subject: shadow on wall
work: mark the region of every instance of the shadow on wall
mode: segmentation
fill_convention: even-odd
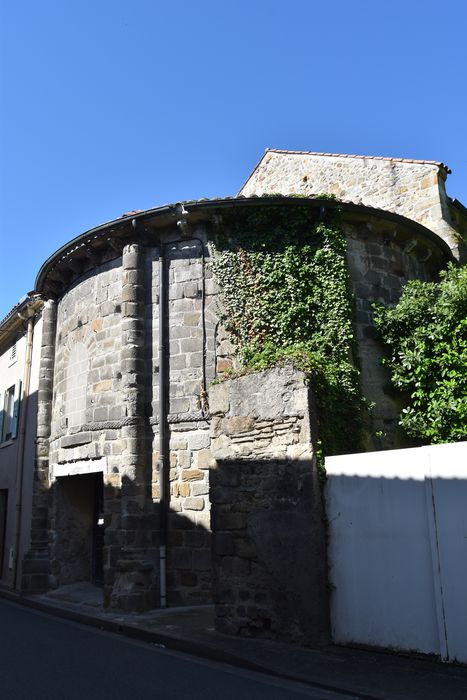
[[[444,660],[467,662],[467,604],[465,594],[467,574],[465,505],[467,501],[467,443],[454,444],[330,458],[327,462],[326,507],[329,524],[329,546],[328,551],[331,593],[331,620],[333,640],[338,643],[352,643],[439,655]]]
[[[36,537],[49,544],[41,559],[42,575],[46,575],[43,588],[48,589],[79,582],[89,582],[103,587],[104,605],[135,611],[159,606],[160,586],[160,504],[147,498],[143,507],[137,509],[135,498],[129,500],[133,492],[139,493],[138,486],[129,478],[123,478],[121,488],[108,484],[109,476],[97,471],[56,477],[43,495],[47,501],[47,508],[41,510],[43,531],[33,530],[31,548],[26,557],[23,569],[23,588],[30,591],[29,577],[36,575],[38,559]],[[206,603],[211,601],[211,536],[208,530],[169,508],[168,515],[167,584],[167,601],[169,605]],[[88,468],[92,470],[92,460],[88,460]],[[69,463],[69,471],[73,472],[73,463]]]
[[[214,580],[214,600],[216,608],[216,627],[221,632],[268,638],[276,637],[311,645],[318,645],[329,641],[326,551],[320,487],[312,460],[240,459],[219,460],[210,474],[213,544]]]
[[[31,524],[31,507],[33,483],[33,467],[35,452],[36,418],[37,414],[38,396],[36,390],[27,396],[27,403],[21,400],[21,382],[17,382],[8,392],[0,392],[0,576],[5,585],[15,588],[21,577],[21,564],[24,552],[28,548]]]

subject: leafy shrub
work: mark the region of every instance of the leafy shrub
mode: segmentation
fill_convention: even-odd
[[[389,367],[393,384],[408,396],[408,405],[402,412],[400,423],[409,436],[422,438],[433,443],[459,441],[467,438],[467,267],[459,268],[450,263],[446,271],[442,272],[440,282],[410,281],[404,289],[399,303],[393,309],[375,305],[375,324],[387,348],[388,356],[383,362]]]

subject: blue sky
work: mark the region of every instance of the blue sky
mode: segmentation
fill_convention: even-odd
[[[83,231],[126,212],[184,199],[235,194],[267,147],[441,160],[454,171],[447,182],[448,193],[467,204],[467,69],[467,5],[464,1],[394,0],[390,3],[300,0],[172,1],[142,0],[24,0],[18,3],[3,3],[0,13],[0,236],[0,319],[33,286],[39,266],[60,246]]]

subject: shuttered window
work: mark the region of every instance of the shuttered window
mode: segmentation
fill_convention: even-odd
[[[1,406],[0,417],[0,439],[2,443],[17,438],[21,392],[21,381],[18,380],[15,385],[8,388],[3,394],[3,402]]]

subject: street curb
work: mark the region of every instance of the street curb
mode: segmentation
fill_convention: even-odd
[[[168,650],[184,653],[207,660],[227,664],[234,667],[294,682],[298,682],[315,688],[347,695],[355,700],[385,700],[384,697],[314,681],[300,675],[280,672],[226,651],[207,643],[200,642],[169,634],[151,631],[125,623],[105,619],[34,599],[15,592],[0,588],[0,597],[13,603],[47,614],[98,629],[129,638],[160,646]]]

